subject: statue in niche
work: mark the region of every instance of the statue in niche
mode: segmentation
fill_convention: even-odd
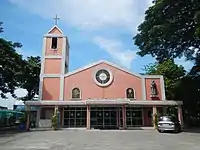
[[[80,99],[80,89],[76,88],[75,87],[72,91],[72,98],[75,98]]]
[[[157,89],[157,87],[155,81],[151,81],[151,96],[153,97],[157,95],[158,94]]]
[[[130,89],[127,89],[126,93],[127,91],[127,98],[132,98],[133,100],[134,96],[134,90],[132,88],[128,88]]]

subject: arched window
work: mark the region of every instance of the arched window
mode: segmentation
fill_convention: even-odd
[[[134,99],[135,97],[135,93],[133,89],[132,88],[128,88],[126,91],[126,98]]]
[[[80,89],[79,88],[75,88],[73,89],[72,90],[72,99],[80,99],[81,97]]]

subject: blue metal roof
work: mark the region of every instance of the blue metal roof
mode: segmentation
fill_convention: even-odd
[[[25,111],[25,105],[15,105],[15,109],[13,110],[20,111]],[[31,106],[30,109],[32,111],[37,111],[37,107],[35,106]]]

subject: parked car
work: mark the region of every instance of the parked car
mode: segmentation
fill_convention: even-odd
[[[168,116],[163,116],[159,117],[157,126],[157,130],[158,132],[171,131],[177,133],[181,132],[181,126],[180,122],[176,117]]]

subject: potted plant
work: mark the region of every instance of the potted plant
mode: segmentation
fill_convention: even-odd
[[[158,114],[154,114],[153,117],[153,124],[155,127],[155,129],[157,129],[159,116]]]
[[[51,121],[52,125],[52,128],[55,130],[57,130],[58,126],[58,117],[57,113],[55,114],[54,114]]]

